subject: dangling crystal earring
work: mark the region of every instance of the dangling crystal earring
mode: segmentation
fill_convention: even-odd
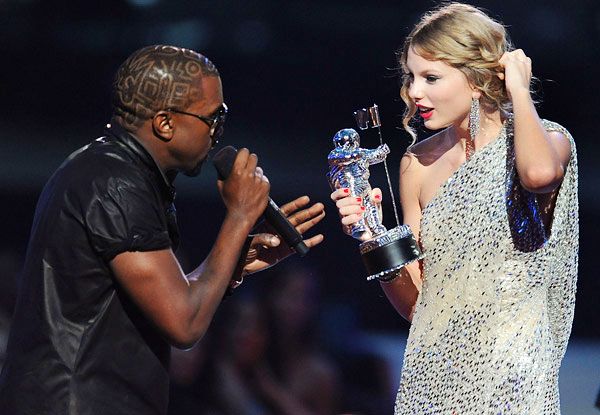
[[[472,98],[471,106],[469,116],[469,131],[472,143],[479,132],[480,126],[480,104],[479,99]]]
[[[480,127],[480,104],[478,99],[473,98],[471,103],[471,107],[469,115],[469,133],[470,137],[466,140],[465,147],[465,156],[468,161],[475,151],[474,140],[479,131]]]

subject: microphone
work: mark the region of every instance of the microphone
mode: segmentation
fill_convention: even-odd
[[[302,257],[308,253],[309,249],[304,242],[301,235],[289,221],[274,201],[270,197],[268,203],[263,215],[265,219],[277,232],[282,238],[284,242]],[[219,179],[224,180],[229,176],[234,163],[237,151],[233,146],[226,146],[216,153],[213,157],[213,163],[218,174]]]

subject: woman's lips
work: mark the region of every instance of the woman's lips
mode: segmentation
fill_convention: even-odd
[[[418,107],[419,113],[419,114],[422,118],[426,120],[430,118],[431,117],[433,112],[433,108],[422,107],[420,106]]]

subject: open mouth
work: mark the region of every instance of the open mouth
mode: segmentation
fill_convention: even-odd
[[[419,115],[425,119],[429,118],[432,114],[433,108],[431,108],[419,105],[418,108]]]

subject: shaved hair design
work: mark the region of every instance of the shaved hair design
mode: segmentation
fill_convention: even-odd
[[[194,102],[203,98],[203,93],[200,80],[206,76],[215,77],[219,76],[218,70],[208,58],[194,51],[173,46],[155,45],[142,48],[130,55],[117,71],[113,86],[113,118],[129,131],[136,131],[145,120],[152,118],[157,111],[170,108],[184,110]]]

